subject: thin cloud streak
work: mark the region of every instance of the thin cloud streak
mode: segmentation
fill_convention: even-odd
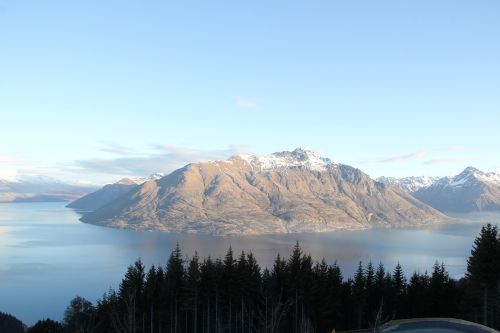
[[[465,149],[465,147],[461,146],[447,146],[449,147],[445,147],[438,149],[437,150],[437,151],[448,152],[457,152],[464,151]]]
[[[415,160],[420,160],[427,156],[429,151],[425,150],[419,150],[419,151],[409,154],[396,156],[384,159],[379,160],[376,162],[383,163],[398,163]]]
[[[468,162],[472,159],[468,158],[440,158],[438,159],[432,159],[424,162],[424,164],[432,165],[443,164],[456,164],[461,163]]]
[[[122,145],[111,142],[102,142],[103,147],[100,148],[100,151],[114,154],[119,155],[130,155],[134,153],[134,151],[132,148]]]
[[[15,156],[9,155],[0,155],[0,163],[11,163],[16,161],[17,159],[16,160]]]
[[[243,98],[238,96],[235,98],[237,106],[240,108],[253,108],[257,107],[257,103],[255,100]]]
[[[193,162],[201,162],[211,160],[222,160],[234,155],[242,153],[247,153],[249,150],[248,146],[240,145],[229,146],[227,149],[211,150],[200,150],[164,144],[158,144],[152,146],[157,152],[136,156],[121,156],[116,158],[104,159],[100,158],[74,161],[74,172],[91,172],[103,174],[145,176],[157,172],[162,172],[167,173]]]
[[[15,165],[18,161],[16,157],[12,155],[0,155],[0,180],[5,180],[10,181],[15,180],[18,172],[17,171],[16,165]]]

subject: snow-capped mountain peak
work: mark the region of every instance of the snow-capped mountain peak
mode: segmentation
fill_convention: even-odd
[[[407,192],[412,193],[417,191],[422,188],[428,187],[432,185],[442,178],[435,176],[420,176],[418,177],[412,176],[410,177],[399,178],[389,177],[379,177],[376,181],[383,183],[400,187],[402,189]]]
[[[468,167],[454,177],[447,177],[443,178],[431,186],[424,188],[413,194],[418,199],[426,203],[443,212],[460,212],[483,211],[492,211],[500,209],[500,175],[493,172],[486,173],[473,167]]]
[[[302,167],[317,171],[322,171],[326,170],[328,166],[336,164],[331,159],[322,157],[314,151],[302,148],[298,148],[292,151],[286,151],[278,152],[268,155],[263,155],[259,156],[255,155],[238,155],[236,156],[244,160],[253,166],[259,168],[263,171],[268,170],[292,168],[293,167]]]
[[[496,185],[500,185],[500,175],[493,172],[486,173],[476,168],[472,167],[467,167],[466,169],[456,176],[452,178],[451,177],[446,185],[450,187],[457,187],[464,186],[470,184],[474,184],[479,181],[480,182],[492,184]]]
[[[126,177],[121,179],[114,184],[128,185],[132,185],[134,184],[139,185],[152,180],[157,180],[164,177],[166,175],[165,174],[157,172],[152,174],[147,177]]]

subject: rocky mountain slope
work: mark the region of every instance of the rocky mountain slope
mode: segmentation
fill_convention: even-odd
[[[489,211],[500,210],[500,175],[495,173],[486,173],[472,167],[469,167],[455,177],[446,177],[439,180],[427,187],[423,187],[413,193],[413,196],[439,210],[443,212],[460,212]]]
[[[87,211],[93,211],[103,206],[136,188],[140,185],[148,181],[161,179],[165,175],[160,173],[156,173],[144,178],[124,178],[112,184],[108,184],[96,191],[86,195],[68,204],[67,207],[70,208]]]
[[[358,169],[331,161],[307,150],[297,149],[292,152],[283,152],[265,156],[237,156],[225,161],[190,164],[156,181],[148,181],[100,208],[83,216],[82,221],[108,226],[144,230],[207,233],[220,235],[235,234],[252,234],[330,231],[340,229],[355,229],[394,226],[415,226],[446,221],[445,216],[402,190],[373,180]]]

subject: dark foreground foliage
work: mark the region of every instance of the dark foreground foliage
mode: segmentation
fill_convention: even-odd
[[[30,327],[27,331],[27,333],[61,333],[65,332],[64,328],[59,322],[51,320],[52,319],[46,319],[42,320],[39,320],[34,326]],[[75,333],[77,332],[76,330]]]
[[[342,330],[375,327],[388,320],[411,317],[454,317],[487,324],[493,327],[500,327],[499,295],[500,243],[496,228],[489,225],[483,228],[474,245],[466,277],[457,281],[449,277],[443,264],[436,263],[430,273],[414,273],[410,276],[405,276],[399,264],[392,270],[387,270],[382,264],[360,263],[354,277],[345,279],[337,265],[313,261],[309,255],[303,253],[298,243],[289,257],[285,259],[278,255],[272,268],[262,270],[251,253],[242,253],[235,257],[231,249],[220,259],[205,258],[201,262],[197,255],[188,260],[184,259],[178,246],[171,254],[166,267],[147,267],[139,260],[129,267],[118,289],[109,291],[95,305],[79,297],[74,299],[65,311],[64,324],[65,332],[96,333],[104,332],[129,333],[191,332],[196,333],[223,332],[260,332],[264,333],[285,332],[329,332],[333,329]],[[32,328],[31,332],[59,332],[55,331],[39,331]]]
[[[2,312],[0,312],[0,333],[2,332],[17,333],[23,333],[25,332],[25,328],[22,322],[13,316]]]

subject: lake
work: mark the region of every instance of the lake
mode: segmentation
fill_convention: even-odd
[[[371,260],[376,264],[381,260],[390,270],[400,261],[408,277],[414,270],[422,271],[431,270],[435,260],[444,262],[452,277],[462,277],[466,269],[466,261],[475,237],[484,223],[500,221],[500,214],[493,213],[471,214],[458,216],[458,223],[438,226],[424,229],[383,229],[356,231],[240,237],[219,237],[185,234],[172,234],[112,229],[80,223],[78,213],[64,207],[65,203],[15,203],[0,205],[0,311],[10,313],[29,324],[46,317],[61,320],[66,306],[74,296],[79,295],[93,301],[99,298],[111,287],[117,287],[128,265],[140,257],[146,265],[165,265],[169,254],[178,242],[186,256],[192,256],[196,250],[200,257],[224,255],[230,245],[236,255],[243,250],[253,252],[262,266],[271,266],[278,252],[287,257],[297,239],[306,253],[310,253],[317,260],[324,258],[330,263],[337,261],[346,277],[351,276],[360,260],[364,262]]]

